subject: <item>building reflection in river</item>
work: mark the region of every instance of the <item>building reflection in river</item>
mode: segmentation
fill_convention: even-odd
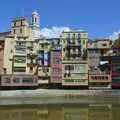
[[[89,105],[68,106],[43,106],[37,106],[32,107],[28,106],[21,107],[23,106],[17,107],[0,107],[0,120],[119,120],[120,116],[119,112],[120,110],[120,105],[102,104],[91,104]]]

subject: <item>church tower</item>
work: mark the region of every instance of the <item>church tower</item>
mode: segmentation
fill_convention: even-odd
[[[34,35],[34,38],[37,39],[40,37],[40,19],[39,15],[36,11],[32,13],[31,23],[31,27],[33,31]]]
[[[33,12],[32,15],[31,22],[31,26],[33,30],[39,30],[40,28],[40,21],[39,14],[37,12]]]

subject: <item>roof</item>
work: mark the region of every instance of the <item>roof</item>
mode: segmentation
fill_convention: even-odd
[[[110,39],[102,38],[100,39],[94,39],[96,40],[92,42],[103,41],[112,41]]]
[[[12,22],[18,21],[21,20],[26,20],[28,18],[24,17],[17,17],[13,19]]]
[[[0,36],[4,36],[10,34],[10,31],[6,32],[0,32]]]
[[[10,30],[9,32],[1,32],[0,35],[0,41],[4,41],[6,36],[10,34]]]
[[[85,31],[64,31],[61,33],[88,33]]]

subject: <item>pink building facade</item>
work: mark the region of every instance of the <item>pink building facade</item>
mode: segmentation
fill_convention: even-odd
[[[62,83],[62,70],[61,57],[61,51],[57,50],[59,51],[51,51],[51,78],[50,83],[53,84],[51,83],[55,84],[53,83],[59,83],[57,84]]]
[[[1,85],[0,86],[3,87],[35,87],[36,86],[37,88],[38,84],[38,80],[37,76],[29,75],[2,75],[1,80]]]

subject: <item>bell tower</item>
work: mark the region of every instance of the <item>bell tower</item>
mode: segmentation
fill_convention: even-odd
[[[36,11],[32,13],[31,23],[31,27],[33,30],[37,30],[40,29],[40,20],[39,15]]]

